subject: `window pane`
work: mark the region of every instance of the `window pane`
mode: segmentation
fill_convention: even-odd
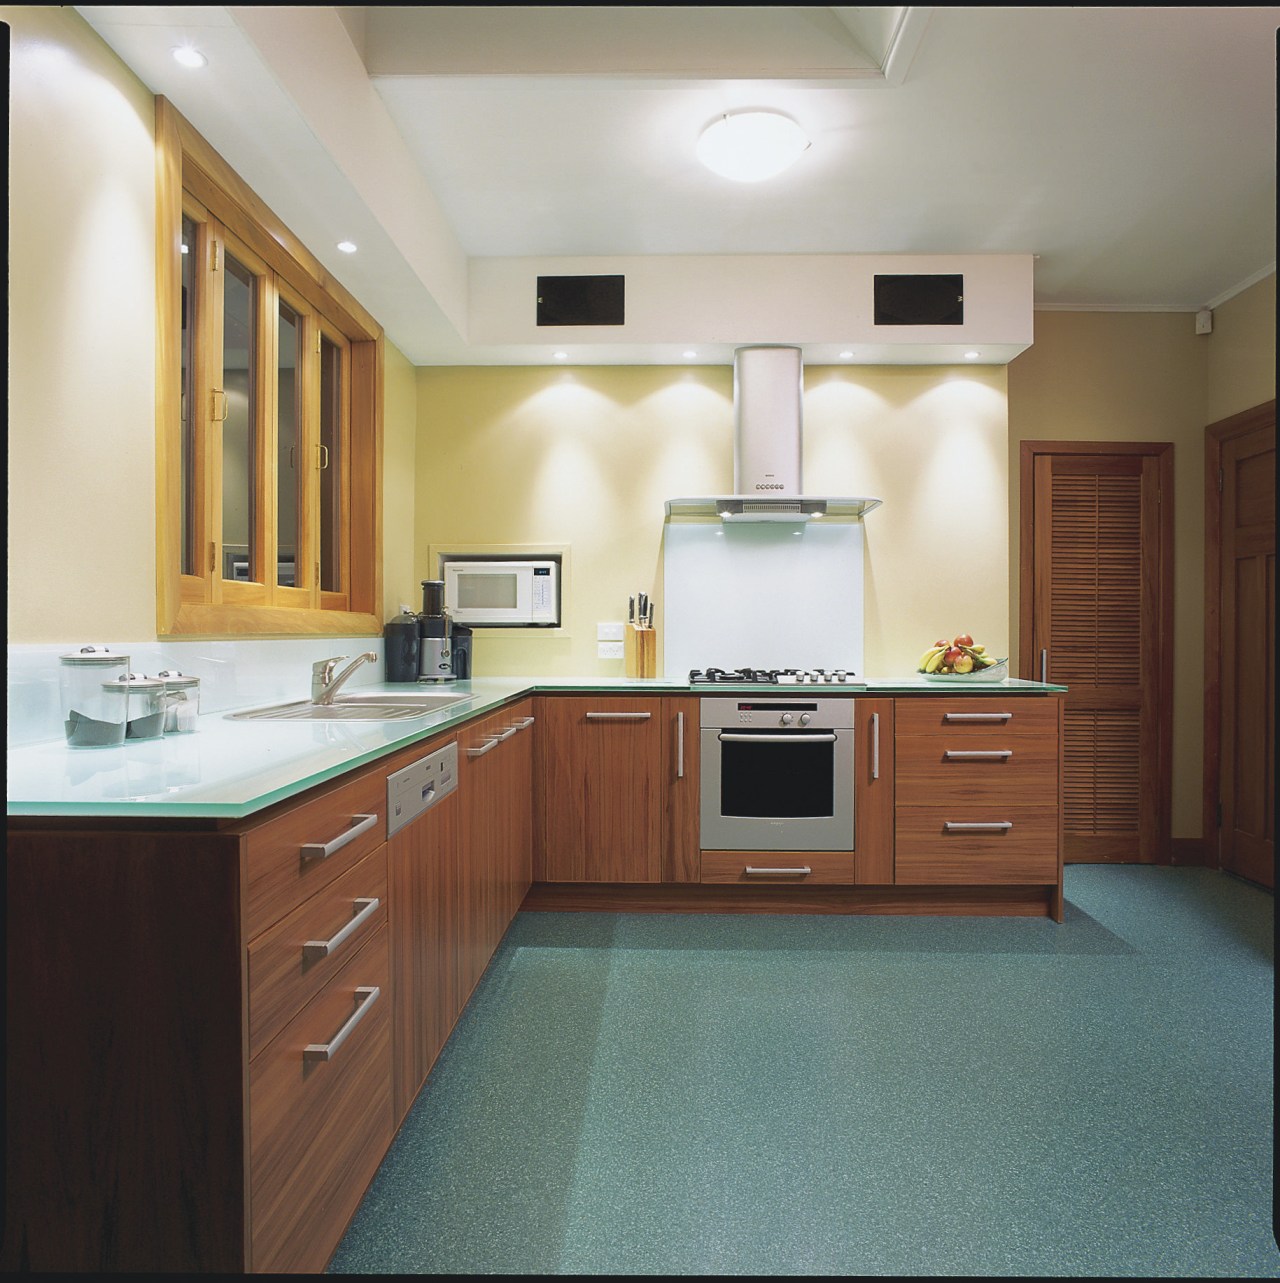
[[[223,383],[227,413],[222,425],[222,507],[223,577],[231,579],[261,581],[262,576],[253,559],[254,504],[256,481],[256,425],[255,366],[256,339],[254,328],[257,282],[251,270],[226,253],[224,278]]]
[[[277,511],[278,521],[277,582],[283,586],[295,586],[299,535],[301,464],[299,366],[299,316],[282,300],[279,305],[278,331],[277,472]]]
[[[195,260],[197,228],[193,220],[184,216],[182,223],[181,252],[180,420],[181,516],[181,573],[197,574],[194,542],[195,478],[195,427],[192,411],[195,399],[193,386],[194,368],[195,298],[191,263]]]
[[[321,547],[320,588],[326,591],[341,591],[341,479],[346,464],[341,452],[342,399],[343,395],[341,349],[327,338],[321,338],[321,408],[320,423],[321,461],[320,486],[320,535]]]

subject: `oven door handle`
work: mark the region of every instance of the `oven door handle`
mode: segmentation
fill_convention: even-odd
[[[773,733],[753,734],[721,733],[717,737],[722,742],[755,743],[835,743],[838,737],[835,733],[816,734],[806,733]]]

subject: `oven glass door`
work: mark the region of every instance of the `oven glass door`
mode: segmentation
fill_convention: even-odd
[[[778,732],[733,731],[703,727],[701,747],[701,848],[710,850],[811,851],[854,850],[853,739],[851,730]]]

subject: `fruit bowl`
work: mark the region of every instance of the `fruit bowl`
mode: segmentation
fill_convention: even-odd
[[[945,683],[993,682],[1008,679],[1008,659],[1004,658],[997,661],[989,667],[967,673],[918,673],[925,681]]]

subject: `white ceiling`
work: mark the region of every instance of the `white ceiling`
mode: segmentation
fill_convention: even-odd
[[[547,360],[547,352],[466,343],[468,278],[475,259],[554,259],[570,264],[674,256],[1034,254],[1036,307],[1192,311],[1216,305],[1275,268],[1276,7],[666,7],[420,6],[316,7],[78,6],[78,10],[153,91],[167,95],[386,328],[389,339],[416,363]],[[789,173],[763,184],[734,184],[703,170],[692,154],[699,131],[720,113],[745,106],[781,109],[802,124],[813,145]],[[209,55],[209,67],[192,73],[171,60],[172,46],[189,40]],[[615,344],[600,360],[662,359]],[[361,246],[351,257],[331,248],[345,237]]]

